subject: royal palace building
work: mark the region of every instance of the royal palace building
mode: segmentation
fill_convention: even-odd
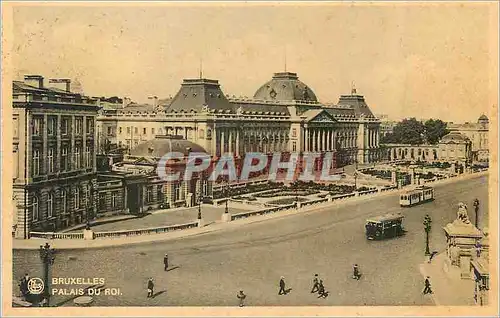
[[[51,231],[80,223],[96,214],[96,208],[94,190],[96,186],[96,151],[95,147],[96,119],[98,112],[97,100],[71,92],[71,82],[66,79],[51,79],[47,86],[43,77],[36,75],[24,76],[24,81],[14,81],[12,98],[13,114],[13,185],[14,231],[16,237],[27,238],[30,231]]]
[[[468,122],[462,124],[452,123],[448,123],[447,127],[450,131],[454,132],[458,132],[467,137],[472,143],[472,155],[474,161],[488,161],[489,157],[489,141],[488,137],[489,133],[489,120],[487,116],[481,115],[478,119],[476,123],[472,123]]]
[[[98,139],[99,149],[110,143],[130,150],[147,141],[154,139],[156,135],[166,135],[179,136],[201,147],[214,157],[219,157],[224,153],[231,153],[240,158],[247,152],[261,152],[265,153],[282,152],[334,152],[336,167],[356,162],[365,163],[377,161],[379,157],[379,131],[380,121],[373,115],[364,98],[353,89],[350,95],[342,95],[336,105],[320,103],[312,89],[300,81],[296,73],[282,72],[275,73],[271,80],[259,87],[252,98],[238,98],[225,95],[217,80],[203,79],[185,79],[176,95],[172,99],[161,101],[155,98],[154,105],[139,105],[124,99],[122,103],[103,107],[98,120]]]

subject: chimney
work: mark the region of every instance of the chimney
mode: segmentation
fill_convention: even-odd
[[[131,102],[130,98],[127,97],[123,97],[122,104],[122,108],[123,108],[127,107],[130,103]]]
[[[153,104],[154,108],[157,108],[158,106],[158,97],[156,96],[151,96],[149,97],[148,98],[148,99],[152,99],[153,100]]]
[[[71,80],[69,79],[49,79],[49,83],[52,84],[56,84],[52,86],[54,87],[63,90],[67,92],[71,92]]]
[[[24,82],[29,85],[38,88],[43,88],[43,77],[39,75],[25,75],[24,78]]]

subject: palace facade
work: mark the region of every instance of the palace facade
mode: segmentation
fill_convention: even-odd
[[[98,109],[97,100],[70,92],[70,81],[66,79],[50,79],[48,88],[42,76],[34,75],[26,75],[23,81],[13,81],[13,189],[14,229],[15,237],[28,238],[30,231],[51,231],[80,223],[96,214],[96,208],[94,190],[96,186],[96,166],[95,131]]]
[[[489,161],[489,120],[487,116],[481,115],[476,123],[469,123],[459,124],[449,123],[447,126],[450,131],[458,132],[467,137],[472,143],[472,155],[474,161]]]
[[[380,121],[373,115],[364,98],[353,89],[350,95],[342,95],[337,104],[333,105],[320,103],[312,89],[299,80],[296,73],[282,72],[275,73],[271,80],[262,85],[251,98],[236,98],[224,94],[217,80],[203,79],[185,79],[178,92],[171,100],[155,101],[154,105],[138,105],[125,100],[119,105],[103,107],[98,119],[98,138],[99,148],[109,143],[126,148],[130,150],[147,141],[154,139],[156,135],[170,135],[181,136],[185,139],[200,146],[214,157],[220,157],[222,153],[231,153],[240,158],[247,152],[322,152],[331,151],[335,153],[335,164],[340,166],[356,162],[365,163],[377,161],[380,157],[379,146],[379,131]]]

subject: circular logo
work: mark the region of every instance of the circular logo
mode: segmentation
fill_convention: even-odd
[[[42,279],[36,277],[29,279],[27,286],[28,290],[30,293],[35,295],[40,294],[43,292],[44,288],[44,283]]]

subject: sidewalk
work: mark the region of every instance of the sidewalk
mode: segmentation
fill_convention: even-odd
[[[460,269],[451,267],[448,272],[445,272],[445,266],[446,252],[442,252],[433,258],[432,263],[424,263],[419,265],[419,269],[423,277],[422,280],[422,291],[424,287],[424,281],[426,276],[430,277],[431,288],[434,293],[429,295],[437,306],[474,306],[474,291],[475,283],[473,279],[460,279]]]
[[[123,238],[116,238],[88,240],[68,240],[58,239],[54,240],[38,239],[21,240],[17,239],[13,239],[13,249],[26,249],[28,250],[39,249],[39,246],[48,241],[51,246],[57,249],[74,249],[97,248],[103,248],[107,247],[138,244],[159,241],[164,241],[208,233],[237,228],[247,224],[262,222],[270,219],[286,217],[300,213],[301,214],[315,213],[330,207],[335,208],[336,206],[354,204],[360,201],[369,200],[375,200],[381,197],[397,194],[407,190],[404,188],[397,191],[389,191],[366,196],[354,197],[349,199],[330,202],[332,203],[314,205],[303,208],[298,211],[294,209],[258,216],[254,216],[225,223],[221,222],[220,219],[214,220],[213,223],[201,228],[195,228],[167,233],[161,234],[154,234]],[[441,180],[430,185],[435,185],[454,182],[461,180],[479,177],[488,174],[484,172],[459,177]],[[188,221],[194,221],[196,217],[191,217]],[[161,215],[165,213],[158,213],[157,215]]]

